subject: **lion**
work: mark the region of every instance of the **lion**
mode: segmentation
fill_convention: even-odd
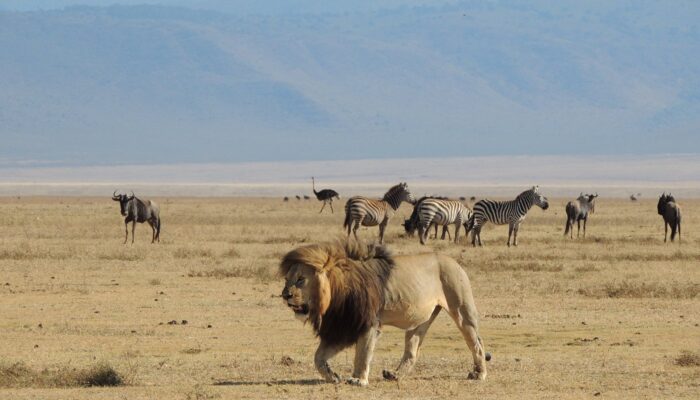
[[[478,313],[474,302],[469,279],[463,268],[452,258],[437,254],[426,254],[394,257],[386,247],[349,242],[343,243],[317,244],[300,247],[286,254],[281,261],[279,271],[286,281],[281,298],[300,320],[310,323],[320,342],[314,357],[315,367],[327,382],[338,383],[343,381],[357,386],[367,386],[369,371],[375,345],[384,324],[406,330],[404,355],[395,371],[383,370],[383,377],[388,380],[398,380],[409,373],[415,364],[420,347],[431,324],[443,308],[452,317],[471,351],[475,369],[468,374],[468,378],[483,380],[486,376],[485,360],[490,359],[490,355],[486,353],[478,333]],[[342,350],[352,345],[356,346],[352,377],[345,380],[331,369],[328,361]]]

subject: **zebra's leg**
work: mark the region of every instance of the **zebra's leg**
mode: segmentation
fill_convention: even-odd
[[[388,219],[385,219],[379,226],[379,243],[383,245],[383,241],[385,229],[387,225]]]
[[[515,223],[517,224],[514,224],[513,233],[513,246],[517,246],[517,238],[519,227],[519,223]]]
[[[475,224],[472,228],[472,246],[476,248],[477,233],[479,230],[480,228],[481,227]]]
[[[357,219],[359,220],[356,220],[353,229],[353,234],[355,238],[355,240],[359,240],[357,234],[357,230],[359,229],[360,225],[360,223],[361,219]]]
[[[419,222],[418,227],[419,238],[421,245],[425,245],[425,239],[424,234],[426,233],[422,223],[420,223]]]
[[[435,223],[433,223],[434,233],[433,239],[437,240],[438,234],[438,225]]]
[[[507,246],[510,247],[511,239],[511,238],[513,234],[514,229],[514,225],[515,224],[511,223],[509,225],[508,239],[507,242]]]
[[[458,243],[459,233],[459,232],[461,225],[458,220],[458,222],[454,225],[456,225],[455,232],[454,243],[456,244]]]

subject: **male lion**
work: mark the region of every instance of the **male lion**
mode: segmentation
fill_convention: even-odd
[[[456,323],[472,353],[475,370],[467,375],[471,379],[486,379],[485,360],[491,358],[484,351],[478,332],[477,310],[475,306],[468,276],[457,262],[446,256],[431,254],[393,257],[385,247],[347,243],[310,245],[298,248],[285,255],[280,265],[280,272],[286,281],[281,297],[302,321],[309,321],[320,340],[314,359],[316,368],[328,382],[338,383],[343,379],[329,367],[328,361],[343,349],[354,344],[356,348],[352,378],[347,379],[347,383],[366,387],[375,344],[381,332],[382,325],[391,325],[406,330],[404,354],[395,372],[383,371],[384,379],[395,380],[410,372],[416,360],[418,351],[431,324],[442,309],[446,310]]]

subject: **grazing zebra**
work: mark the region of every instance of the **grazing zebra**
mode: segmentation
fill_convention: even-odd
[[[533,186],[532,188],[519,194],[514,200],[506,201],[480,200],[474,205],[473,214],[467,227],[472,229],[472,245],[476,246],[477,239],[479,246],[482,246],[480,234],[481,229],[486,222],[491,222],[497,225],[509,224],[509,233],[507,245],[510,246],[511,238],[513,236],[513,245],[517,247],[517,235],[520,223],[524,220],[527,213],[532,206],[536,205],[545,210],[549,207],[548,200],[540,194],[538,186]]]
[[[400,183],[389,189],[385,194],[382,200],[375,200],[360,196],[355,196],[349,199],[345,206],[345,218],[343,227],[347,229],[348,237],[350,236],[351,230],[357,240],[357,234],[356,232],[360,225],[367,226],[374,226],[379,225],[379,244],[383,243],[384,233],[389,220],[393,214],[399,207],[403,201],[412,203],[415,201],[408,188],[406,183]]]
[[[411,215],[408,220],[406,218],[402,224],[408,236],[413,237],[415,232],[418,228],[419,221],[419,217],[418,212],[420,204],[426,199],[434,198],[430,196],[423,196],[415,202],[413,210]],[[443,228],[442,233],[441,240],[444,240],[446,235],[448,235],[451,241],[451,235],[450,235],[446,225]],[[435,234],[434,238],[437,239],[437,232],[438,228],[437,224],[433,223],[433,226],[435,230]]]
[[[315,180],[312,176],[312,189],[318,201],[323,201],[323,205],[319,213],[321,213],[325,207],[327,203],[330,205],[331,211],[333,214],[333,210],[332,203],[334,198],[339,200],[340,198],[339,194],[335,191],[331,189],[324,189],[317,192],[315,189]]]
[[[595,200],[598,196],[598,194],[592,195],[581,193],[577,200],[568,202],[565,208],[567,216],[564,235],[570,232],[570,237],[573,238],[573,226],[574,222],[577,222],[578,228],[577,233],[577,237],[580,237],[581,220],[583,220],[584,239],[586,235],[586,226],[589,213],[594,213],[595,209]]]
[[[426,199],[417,206],[419,221],[418,227],[420,242],[424,245],[431,224],[442,225],[445,230],[449,224],[456,224],[454,240],[456,244],[458,242],[460,226],[464,225],[467,236],[469,232],[467,224],[472,215],[472,211],[460,202],[440,199]]]
[[[681,207],[675,202],[675,198],[670,193],[666,196],[665,191],[660,198],[657,207],[658,214],[663,217],[665,229],[664,242],[667,242],[668,227],[671,226],[671,241],[675,240],[676,230],[678,233],[680,243],[681,237]]]

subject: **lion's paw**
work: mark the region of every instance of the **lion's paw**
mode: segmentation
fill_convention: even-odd
[[[384,379],[386,380],[393,381],[397,381],[398,379],[397,375],[393,372],[388,370],[383,370],[382,373]]]
[[[471,380],[484,380],[486,376],[486,374],[482,372],[473,371],[469,373],[467,378]]]
[[[346,383],[350,385],[357,386],[365,387],[368,385],[368,381],[352,377],[354,378],[348,378],[346,381]]]

